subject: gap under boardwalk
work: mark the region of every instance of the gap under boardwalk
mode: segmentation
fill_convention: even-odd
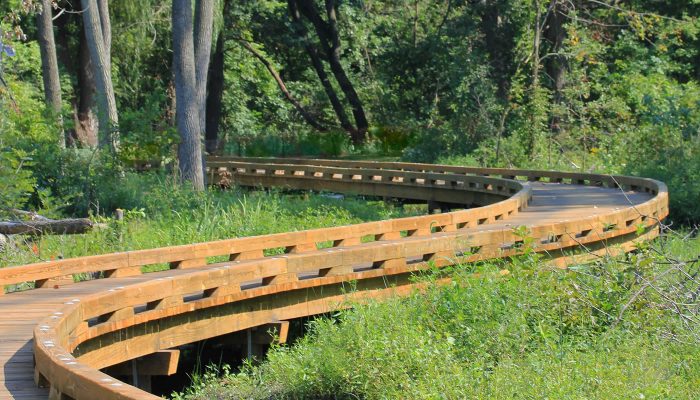
[[[110,289],[146,281],[160,277],[188,274],[206,267],[192,269],[163,271],[127,278],[104,279],[87,281],[54,289],[37,289],[7,294],[0,297],[0,400],[15,399],[47,399],[49,390],[37,388],[34,383],[32,344],[33,329],[40,320],[55,311],[67,301]],[[474,231],[487,230],[525,225],[530,226],[583,218],[606,213],[641,203],[652,198],[651,194],[634,192],[624,192],[618,189],[550,183],[531,183],[533,190],[533,199],[529,206],[519,214],[508,219],[475,227]]]

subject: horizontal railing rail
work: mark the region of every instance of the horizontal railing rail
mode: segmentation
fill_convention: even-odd
[[[343,160],[334,160],[298,158],[285,158],[241,157],[227,156],[225,157],[208,157],[208,167],[215,167],[224,166],[228,163],[242,161],[274,164],[297,163],[308,165],[326,166],[330,167],[381,170],[387,169],[391,170],[423,172],[469,174],[535,182],[548,182],[583,185],[600,186],[625,189],[656,194],[656,184],[650,184],[648,178],[642,178],[591,173],[501,168],[467,167],[462,166],[416,163]]]

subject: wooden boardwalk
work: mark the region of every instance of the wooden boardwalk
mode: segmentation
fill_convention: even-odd
[[[653,180],[644,188],[644,182],[631,181],[625,189],[573,184],[532,182],[519,191],[511,190],[502,198],[525,197],[527,204],[500,202],[485,213],[463,212],[465,223],[448,213],[431,216],[434,220],[427,229],[423,222],[409,221],[415,229],[404,229],[396,223],[392,229],[383,224],[375,242],[360,244],[359,237],[368,232],[345,226],[336,240],[331,231],[318,230],[320,235],[296,233],[292,240],[278,235],[264,236],[237,246],[237,241],[158,252],[130,254],[126,259],[140,261],[134,266],[119,259],[92,258],[80,263],[64,263],[54,268],[46,265],[17,267],[19,276],[38,281],[70,272],[101,270],[113,277],[52,288],[51,280],[43,281],[47,287],[0,296],[0,399],[91,398],[149,398],[146,393],[104,376],[97,369],[159,350],[256,325],[265,320],[314,314],[327,308],[339,295],[310,299],[306,293],[304,303],[299,303],[298,296],[281,305],[271,305],[268,313],[255,316],[250,305],[250,321],[231,323],[228,315],[221,314],[200,329],[192,313],[211,312],[238,302],[248,304],[258,296],[265,304],[283,301],[279,293],[296,291],[315,286],[328,287],[344,280],[396,276],[418,268],[409,252],[419,247],[418,260],[446,265],[453,262],[436,262],[436,255],[449,253],[441,243],[455,243],[455,233],[476,243],[482,258],[513,254],[508,244],[518,241],[508,234],[516,226],[528,226],[533,233],[544,227],[539,237],[552,237],[551,242],[541,241],[543,251],[554,251],[576,245],[564,239],[555,226],[578,226],[571,240],[595,243],[621,237],[620,243],[629,244],[638,223],[649,225],[647,237],[655,236],[657,222],[667,213],[667,199],[654,200],[666,195]],[[143,333],[139,343],[110,339],[110,332],[124,332],[131,327],[146,326],[153,321],[160,321],[158,336]],[[173,270],[139,275],[139,266],[170,261]],[[272,185],[253,165],[252,176],[240,176],[236,183],[251,184],[257,182]],[[288,256],[263,258],[262,250],[281,246],[286,248]],[[231,254],[229,263],[206,264],[206,256]],[[332,249],[316,249],[319,238],[329,238],[335,242]],[[619,223],[593,222],[626,212]],[[482,183],[487,190],[506,191],[497,181],[490,183]],[[493,203],[491,198],[467,195],[469,202]],[[15,274],[0,275],[0,283],[20,281]],[[202,292],[201,300],[187,303],[186,294]],[[286,175],[284,185],[290,186],[297,175]],[[245,320],[243,312],[229,309],[228,313]],[[440,204],[457,203],[450,193]],[[35,379],[34,354],[36,350],[39,372]],[[139,304],[145,304],[149,312],[136,313]],[[558,264],[570,263],[570,259],[557,255]],[[440,186],[446,185],[426,175],[424,179]],[[99,318],[104,323],[89,325],[88,320]],[[656,215],[645,214],[651,202]],[[595,230],[600,238],[586,239]],[[413,194],[420,198],[425,194],[416,189]],[[231,272],[240,276],[234,285]],[[430,188],[424,193],[435,192],[443,188]],[[436,224],[442,232],[430,232]],[[610,232],[609,225],[617,227],[617,233]],[[335,261],[339,252],[344,254],[342,260]],[[302,279],[313,270],[312,279]],[[394,175],[390,181],[394,184],[399,181]],[[38,388],[36,380],[48,388]],[[449,215],[452,222],[442,222]],[[403,182],[412,180],[405,174]],[[175,319],[180,315],[189,315],[183,319]],[[101,345],[106,351],[94,350]],[[181,325],[192,325],[183,331]],[[355,187],[350,192],[362,192]]]
[[[33,348],[32,338],[34,329],[41,320],[55,312],[65,303],[75,299],[80,299],[87,295],[101,292],[117,286],[126,286],[164,276],[171,276],[182,275],[190,270],[174,270],[154,273],[131,277],[118,278],[107,280],[94,280],[71,285],[61,286],[57,289],[48,288],[12,293],[0,297],[0,364],[2,368],[0,374],[0,400],[15,399],[48,399],[48,389],[37,387],[34,381]]]

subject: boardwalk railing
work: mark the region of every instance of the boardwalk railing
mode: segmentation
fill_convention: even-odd
[[[600,215],[568,221],[527,226],[527,237],[533,238],[531,248],[558,265],[588,260],[596,254],[633,249],[635,241],[656,237],[660,220],[668,214],[667,190],[663,183],[645,178],[537,171],[482,169],[420,164],[355,162],[319,160],[227,159],[209,161],[210,182],[222,185],[277,186],[425,200],[448,204],[480,205],[484,206],[439,214],[320,229],[72,259],[0,269],[0,283],[6,285],[35,280],[40,287],[54,277],[102,270],[106,278],[140,274],[143,266],[166,263],[172,268],[193,270],[122,287],[117,285],[99,293],[67,302],[35,328],[36,382],[50,387],[53,397],[83,399],[157,398],[98,371],[102,368],[176,346],[282,320],[317,314],[341,307],[348,298],[359,300],[405,294],[420,286],[410,278],[411,273],[422,269],[515,255],[523,251],[524,234],[511,228],[489,229],[489,223],[514,217],[527,206],[532,194],[530,186],[515,179],[616,187],[652,195],[649,201]],[[348,292],[347,281],[355,282]]]
[[[462,204],[489,204],[485,207],[443,214],[404,218],[338,227],[234,239],[154,249],[133,251],[53,261],[0,269],[0,285],[8,285],[32,281],[39,287],[50,284],[50,279],[72,274],[103,272],[105,277],[123,277],[141,274],[143,266],[167,263],[173,268],[187,268],[207,265],[207,258],[229,256],[231,261],[258,258],[267,250],[282,250],[286,253],[314,249],[317,243],[332,240],[335,247],[359,242],[361,237],[374,236],[376,240],[395,238],[404,230],[409,236],[429,234],[428,230],[448,230],[475,226],[510,217],[528,204],[530,189],[517,182],[496,178],[466,175],[428,174],[399,171],[371,171],[358,175],[355,170],[297,165],[280,165],[252,163],[226,163],[214,181],[220,182],[235,174],[237,183],[262,186],[291,185],[300,189],[336,190],[340,189],[357,193],[430,200]]]

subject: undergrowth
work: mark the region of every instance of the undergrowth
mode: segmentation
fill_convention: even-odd
[[[405,298],[365,304],[310,323],[308,334],[292,346],[274,346],[262,364],[248,364],[237,372],[213,368],[186,392],[174,395],[174,399],[461,399],[465,398],[530,399],[696,399],[700,382],[700,352],[696,305],[681,312],[695,321],[690,324],[676,311],[681,303],[695,303],[690,299],[676,299],[670,290],[683,280],[668,270],[668,260],[690,260],[682,267],[697,268],[700,240],[660,239],[653,246],[623,258],[609,259],[564,270],[547,267],[533,254],[506,262],[458,267],[451,274],[455,277],[450,285],[431,284],[427,290]],[[419,279],[432,280],[430,274]]]
[[[0,267],[30,263],[63,258],[201,242],[231,238],[343,225],[419,214],[426,211],[416,207],[397,207],[381,201],[369,201],[359,197],[330,195],[321,193],[286,193],[275,190],[252,190],[237,189],[196,192],[174,183],[170,179],[155,175],[127,175],[116,194],[125,201],[112,200],[113,206],[125,208],[123,220],[116,220],[112,213],[92,215],[92,219],[102,225],[88,233],[79,235],[49,235],[41,237],[29,237],[15,236],[0,254]]]

